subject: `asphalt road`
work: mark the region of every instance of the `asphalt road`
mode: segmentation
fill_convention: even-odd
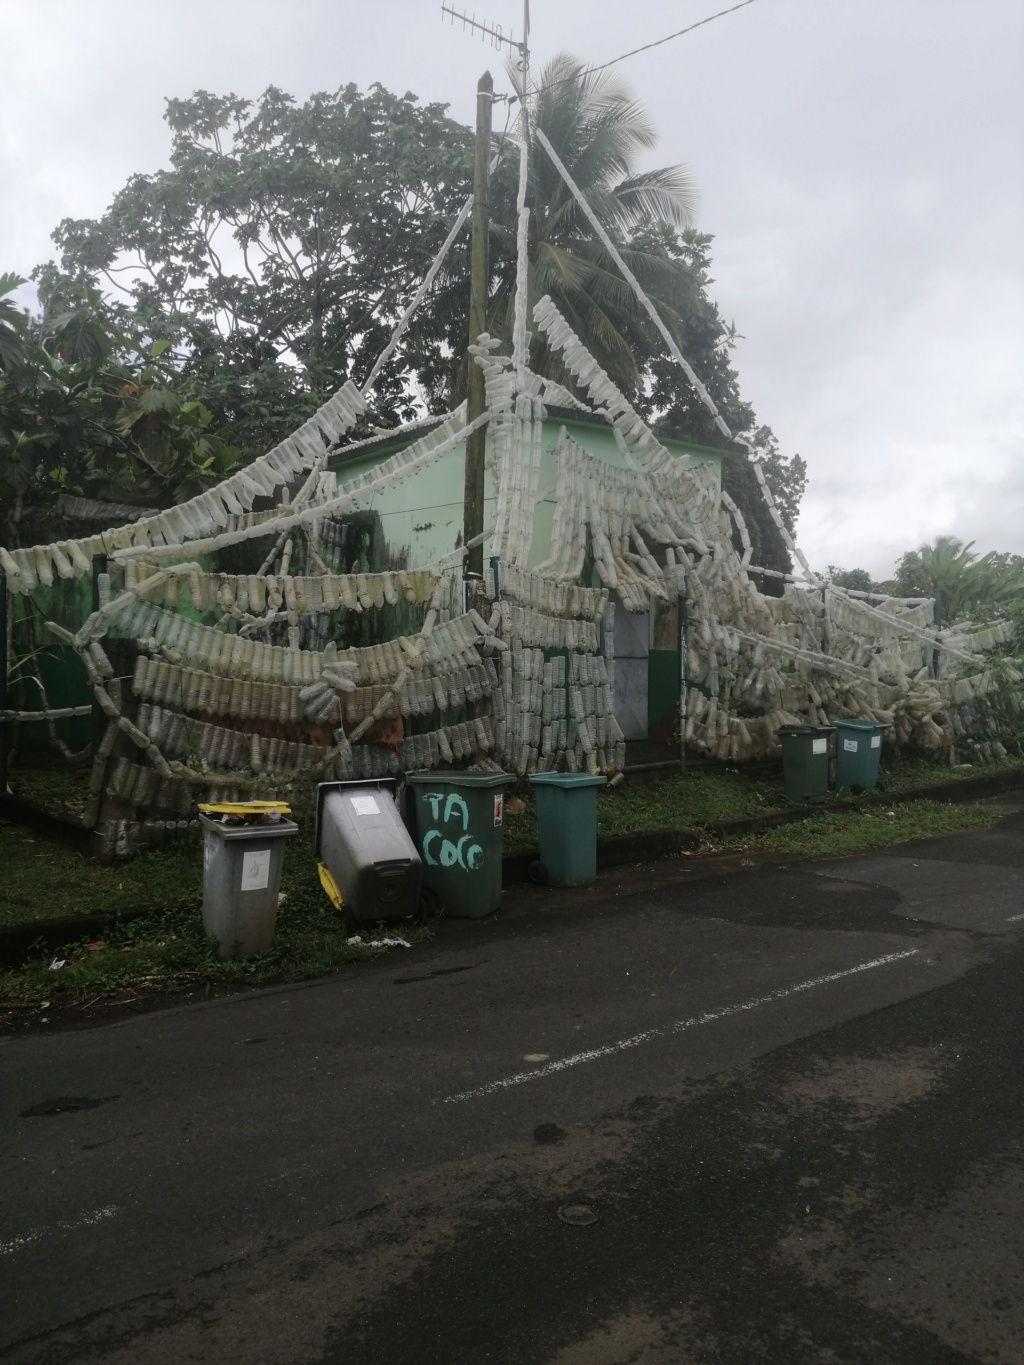
[[[1024,963],[1024,814],[991,830],[842,861],[720,871],[686,860],[620,871],[584,893],[516,892],[493,920],[444,924],[436,940],[320,982],[174,1009],[87,1031],[9,1038],[0,1044],[0,1359],[22,1362],[489,1362],[572,1365],[679,1362],[911,1362],[1024,1362],[1024,1093],[1021,1058]]]

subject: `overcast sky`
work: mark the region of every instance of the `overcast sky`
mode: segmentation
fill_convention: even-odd
[[[700,191],[699,228],[716,236],[713,294],[744,336],[736,355],[743,391],[788,452],[805,455],[811,475],[797,534],[813,566],[860,566],[887,577],[901,551],[945,532],[990,548],[1024,553],[1024,170],[1024,9],[1019,0],[757,0],[748,7],[619,66],[653,114],[662,139],[649,164],[688,163]],[[502,59],[467,34],[442,23],[436,0],[0,0],[0,269],[26,273],[53,253],[49,234],[63,216],[97,216],[130,174],[160,168],[169,148],[162,100],[202,89],[255,97],[271,82],[299,98],[352,81],[449,102],[453,116],[470,123],[476,79],[488,65],[504,89]],[[729,0],[531,0],[535,63],[562,49],[598,63],[712,13]],[[458,6],[519,31],[522,0],[459,0]]]

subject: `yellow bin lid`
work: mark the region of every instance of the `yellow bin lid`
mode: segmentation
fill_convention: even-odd
[[[244,802],[200,803],[198,809],[207,815],[257,816],[275,812],[282,815],[290,815],[291,809],[287,803],[279,801],[255,801]]]

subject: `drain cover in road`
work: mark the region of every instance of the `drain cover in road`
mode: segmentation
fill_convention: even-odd
[[[573,1226],[588,1226],[594,1224],[598,1219],[598,1214],[590,1205],[573,1203],[564,1205],[558,1209],[558,1217],[564,1222]]]

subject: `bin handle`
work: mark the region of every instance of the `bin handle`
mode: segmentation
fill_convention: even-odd
[[[318,862],[318,872],[320,881],[323,888],[336,909],[341,910],[342,906],[342,898],[341,893],[331,873],[322,862]]]

